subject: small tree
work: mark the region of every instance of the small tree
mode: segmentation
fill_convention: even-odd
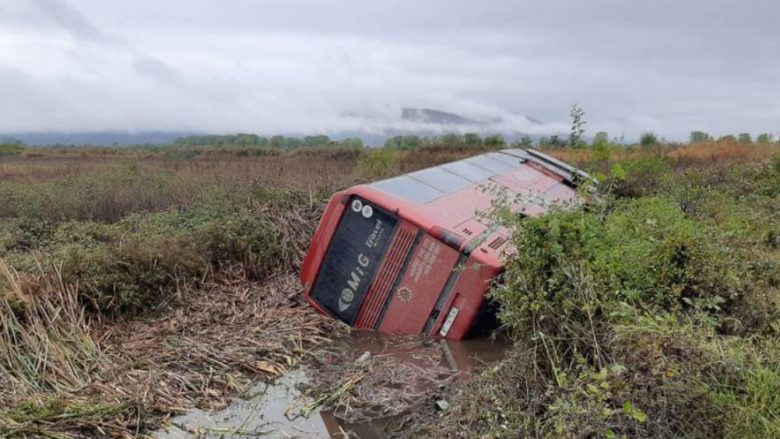
[[[692,131],[690,134],[690,143],[695,143],[711,141],[712,137],[707,133],[702,131]]]
[[[260,137],[256,134],[238,133],[233,140],[233,144],[241,146],[254,146],[258,145]]]
[[[284,144],[285,148],[290,149],[295,149],[300,147],[303,143],[301,139],[294,137],[285,137],[284,142]]]
[[[354,147],[358,148],[364,146],[363,142],[361,138],[345,138],[341,143],[341,145],[348,147]]]
[[[418,147],[423,144],[423,140],[417,135],[406,135],[401,137],[401,149],[413,149]]]
[[[550,138],[549,142],[549,146],[556,147],[562,147],[567,146],[566,142],[559,137],[561,136],[556,135],[552,135]]]
[[[646,132],[641,135],[640,140],[640,145],[644,147],[650,147],[658,145],[658,138],[656,134],[652,132]]]
[[[752,138],[750,134],[748,133],[740,133],[738,136],[738,142],[744,144],[752,144]]]
[[[475,133],[465,133],[463,137],[463,140],[466,145],[472,145],[470,146],[478,145],[482,144],[482,140],[479,134]]]
[[[582,147],[584,143],[582,137],[585,132],[584,126],[587,124],[584,119],[585,111],[576,104],[571,106],[570,116],[572,119],[571,130],[569,138],[568,146],[572,148],[578,148]]]
[[[305,136],[303,139],[303,145],[308,146],[319,146],[328,145],[332,142],[328,135],[315,135],[313,136]]]
[[[730,135],[725,135],[720,137],[717,141],[719,143],[735,143],[737,138],[733,135],[729,134]]]
[[[278,135],[276,135],[270,138],[270,145],[273,147],[280,148],[284,148],[285,146],[285,140],[284,136]]]
[[[499,134],[493,134],[485,137],[483,141],[484,145],[489,146],[502,146],[506,144],[506,142],[503,136]]]
[[[756,142],[760,144],[763,144],[770,143],[774,140],[772,134],[766,133],[762,133],[757,137]]]
[[[439,137],[439,142],[446,145],[459,145],[463,144],[463,136],[457,133],[445,133]]]
[[[530,136],[526,135],[522,135],[517,143],[518,146],[523,147],[529,147],[533,145],[533,142]]]
[[[604,144],[609,143],[609,137],[607,132],[602,131],[598,132],[597,132],[593,140],[593,146],[595,147]]]

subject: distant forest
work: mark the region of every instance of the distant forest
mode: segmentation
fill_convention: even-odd
[[[301,138],[279,135],[268,137],[253,134],[239,133],[234,135],[194,135],[178,138],[173,141],[173,145],[190,146],[245,146],[272,147],[286,149],[293,149],[301,147],[338,146],[346,146],[361,147],[365,145],[361,138],[348,138],[341,140],[335,140],[324,134],[319,135],[305,136]],[[400,135],[389,138],[385,141],[384,146],[406,149],[435,144],[464,145],[478,145],[499,146],[507,144],[503,136],[496,134],[482,136],[476,133],[448,133],[438,136]],[[531,145],[530,137],[526,142]]]
[[[363,141],[359,138],[349,138],[338,141],[332,140],[328,135],[321,135],[305,136],[302,138],[277,135],[271,137],[267,137],[254,134],[239,133],[234,135],[193,135],[175,139],[173,145],[192,146],[247,146],[270,147],[288,149],[292,149],[302,147],[309,147],[333,145],[363,147]]]

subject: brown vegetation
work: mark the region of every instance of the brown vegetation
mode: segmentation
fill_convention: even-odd
[[[325,201],[332,192],[366,178],[353,172],[364,153],[345,148],[327,150],[301,149],[291,153],[241,157],[232,153],[202,154],[190,159],[107,149],[75,151],[33,150],[0,159],[0,292],[0,381],[0,436],[127,436],[151,432],[170,416],[192,407],[218,407],[242,390],[248,381],[279,376],[306,357],[311,347],[321,343],[341,327],[302,306],[297,280],[291,274],[300,263]],[[449,160],[452,152],[426,153],[428,161]]]
[[[302,304],[294,273],[300,263],[324,203],[332,192],[356,183],[421,168],[483,152],[489,147],[439,147],[405,150],[389,149],[376,152],[353,148],[301,149],[290,152],[204,149],[192,157],[142,150],[95,149],[87,150],[31,150],[0,158],[0,382],[0,436],[131,436],[148,434],[168,417],[191,407],[221,407],[252,379],[272,379],[307,358],[312,347],[320,345],[341,326],[319,317]],[[613,151],[613,160],[625,164],[627,176],[618,189],[622,196],[641,196],[667,184],[657,170],[671,165],[680,172],[717,163],[748,162],[760,167],[777,151],[776,145],[698,144],[688,148],[629,149]],[[549,152],[568,161],[608,170],[596,151],[555,149]],[[378,382],[370,377],[349,389],[370,396],[370,384]],[[720,182],[729,171],[726,165],[701,177]],[[751,193],[753,186],[736,186],[728,190]]]
[[[627,148],[615,148],[611,154],[613,161],[620,162],[642,159],[652,155],[670,159],[679,167],[711,165],[715,163],[730,162],[741,163],[766,161],[778,152],[778,143],[754,144],[746,144],[733,141],[731,142],[700,142],[689,145],[674,145],[670,146],[660,145],[645,147],[635,146]],[[549,148],[544,151],[568,163],[584,167],[590,162],[594,155],[594,149]]]

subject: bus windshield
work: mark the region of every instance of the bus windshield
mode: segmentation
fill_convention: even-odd
[[[399,219],[394,215],[360,197],[352,196],[328,249],[313,288],[312,297],[333,315],[351,326],[357,317],[358,312],[386,252],[388,246],[391,241]]]

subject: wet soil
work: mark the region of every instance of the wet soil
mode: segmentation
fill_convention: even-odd
[[[372,438],[409,437],[408,426],[425,418],[438,416],[449,408],[450,401],[446,401],[450,386],[458,386],[485,366],[501,359],[510,345],[506,339],[477,338],[464,341],[435,340],[412,336],[387,336],[369,332],[354,332],[349,335],[336,338],[333,342],[312,352],[305,366],[289,372],[272,384],[256,383],[241,397],[222,410],[211,412],[195,410],[174,418],[167,430],[158,433],[158,437],[168,439],[191,437],[210,438],[268,437],[273,438]]]

